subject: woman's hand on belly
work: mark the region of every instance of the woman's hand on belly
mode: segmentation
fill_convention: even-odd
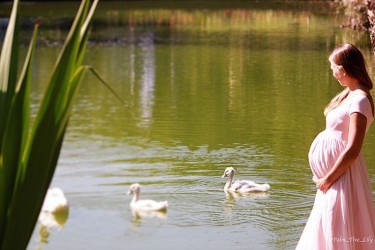
[[[328,181],[329,180],[325,177],[318,179],[317,179],[314,175],[313,180],[316,184],[316,187],[324,193],[326,193],[330,187],[331,187],[332,183]]]

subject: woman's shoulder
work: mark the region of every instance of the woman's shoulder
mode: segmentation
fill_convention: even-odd
[[[352,101],[350,102],[372,102],[372,98],[371,95],[363,93],[364,94],[361,93],[353,95],[348,98]]]
[[[371,95],[365,94],[356,94],[352,96],[351,96],[349,100],[349,114],[356,112],[362,113],[363,114],[368,117],[373,117],[374,109],[373,99],[372,99]]]

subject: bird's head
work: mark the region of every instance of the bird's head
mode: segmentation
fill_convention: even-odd
[[[232,167],[227,167],[225,170],[223,176],[222,174],[222,178],[226,177],[230,177],[230,176],[234,175],[235,171],[236,170]]]
[[[139,183],[135,183],[133,184],[129,187],[129,191],[126,193],[129,195],[134,193],[138,193],[140,190],[140,185]]]

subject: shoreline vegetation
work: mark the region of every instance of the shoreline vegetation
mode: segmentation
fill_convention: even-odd
[[[345,28],[368,33],[373,51],[375,52],[375,0],[342,0],[298,1],[264,0],[255,1],[245,0],[236,0],[232,1],[220,0],[164,0],[160,1],[156,0],[144,0],[136,1],[113,0],[109,1],[100,1],[100,8],[106,13],[106,16],[95,15],[93,22],[98,26],[103,26],[108,25],[108,22],[112,25],[118,25],[142,23],[147,19],[150,25],[173,25],[170,20],[177,21],[172,10],[182,9],[183,11],[179,13],[178,19],[192,19],[191,11],[202,9],[209,11],[222,10],[226,13],[221,18],[227,18],[229,12],[234,13],[244,7],[259,9],[267,9],[270,5],[274,9],[282,11],[293,10],[323,14],[338,13],[343,13],[346,18],[346,22],[342,24],[340,28]],[[80,0],[57,0],[53,1],[27,0],[22,0],[21,3],[26,4],[29,11],[21,13],[21,25],[23,29],[32,28],[34,24],[34,20],[36,16],[45,16],[45,14],[50,12],[48,8],[52,5],[61,5],[64,12],[57,16],[43,18],[42,23],[45,28],[58,28],[62,30],[68,29],[70,23],[72,18],[68,13],[74,13],[69,9],[76,8]],[[152,17],[141,17],[142,20],[128,19],[122,17],[126,11],[124,4],[129,8],[142,10],[149,9],[160,9],[164,11],[157,13],[151,11]],[[4,17],[8,16],[10,7],[12,1],[4,1],[0,10],[0,38],[3,27],[7,23]],[[111,21],[105,21],[109,13],[111,16]],[[45,6],[40,7],[39,2],[43,2]],[[72,3],[67,7],[66,2]],[[36,4],[29,3],[34,1]],[[186,18],[182,17],[186,14]]]
[[[343,27],[351,28],[351,29],[360,31],[364,31],[369,33],[371,45],[374,52],[375,52],[375,0],[339,0],[338,8],[342,8],[344,12],[347,17],[347,24],[344,24]]]
[[[117,1],[100,1],[98,10],[93,19],[93,29],[100,31],[91,33],[89,44],[109,45],[124,45],[137,43],[137,38],[133,34],[151,27],[159,27],[165,32],[181,31],[192,28],[198,32],[215,32],[227,28],[238,30],[248,29],[249,23],[256,23],[261,26],[271,22],[277,22],[279,16],[283,16],[285,20],[300,20],[304,23],[311,18],[311,13],[324,16],[336,13],[333,2],[323,1],[307,2],[291,1],[287,2],[273,1],[263,2],[235,0],[231,1],[208,1],[178,1],[178,5],[172,1],[148,1],[146,5],[144,1],[121,2]],[[76,3],[67,5],[65,1],[56,2],[35,3],[23,3],[20,9],[22,13],[20,22],[25,38],[21,37],[21,43],[27,40],[27,32],[32,29],[36,17],[41,16],[41,28],[38,44],[49,46],[57,46],[63,43],[63,35],[69,28]],[[10,4],[3,4],[0,9],[0,38],[2,34],[2,28],[7,22],[6,16],[9,11],[5,8]],[[185,43],[177,37],[172,37],[174,43]],[[169,42],[155,38],[156,43]],[[119,31],[117,32],[101,32],[108,29]],[[285,22],[277,25],[289,25],[290,21]]]

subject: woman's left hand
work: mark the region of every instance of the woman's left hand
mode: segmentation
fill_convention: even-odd
[[[333,183],[331,183],[326,179],[328,178],[322,177],[324,178],[317,179],[316,182],[316,187],[324,193],[326,193],[332,184]]]

